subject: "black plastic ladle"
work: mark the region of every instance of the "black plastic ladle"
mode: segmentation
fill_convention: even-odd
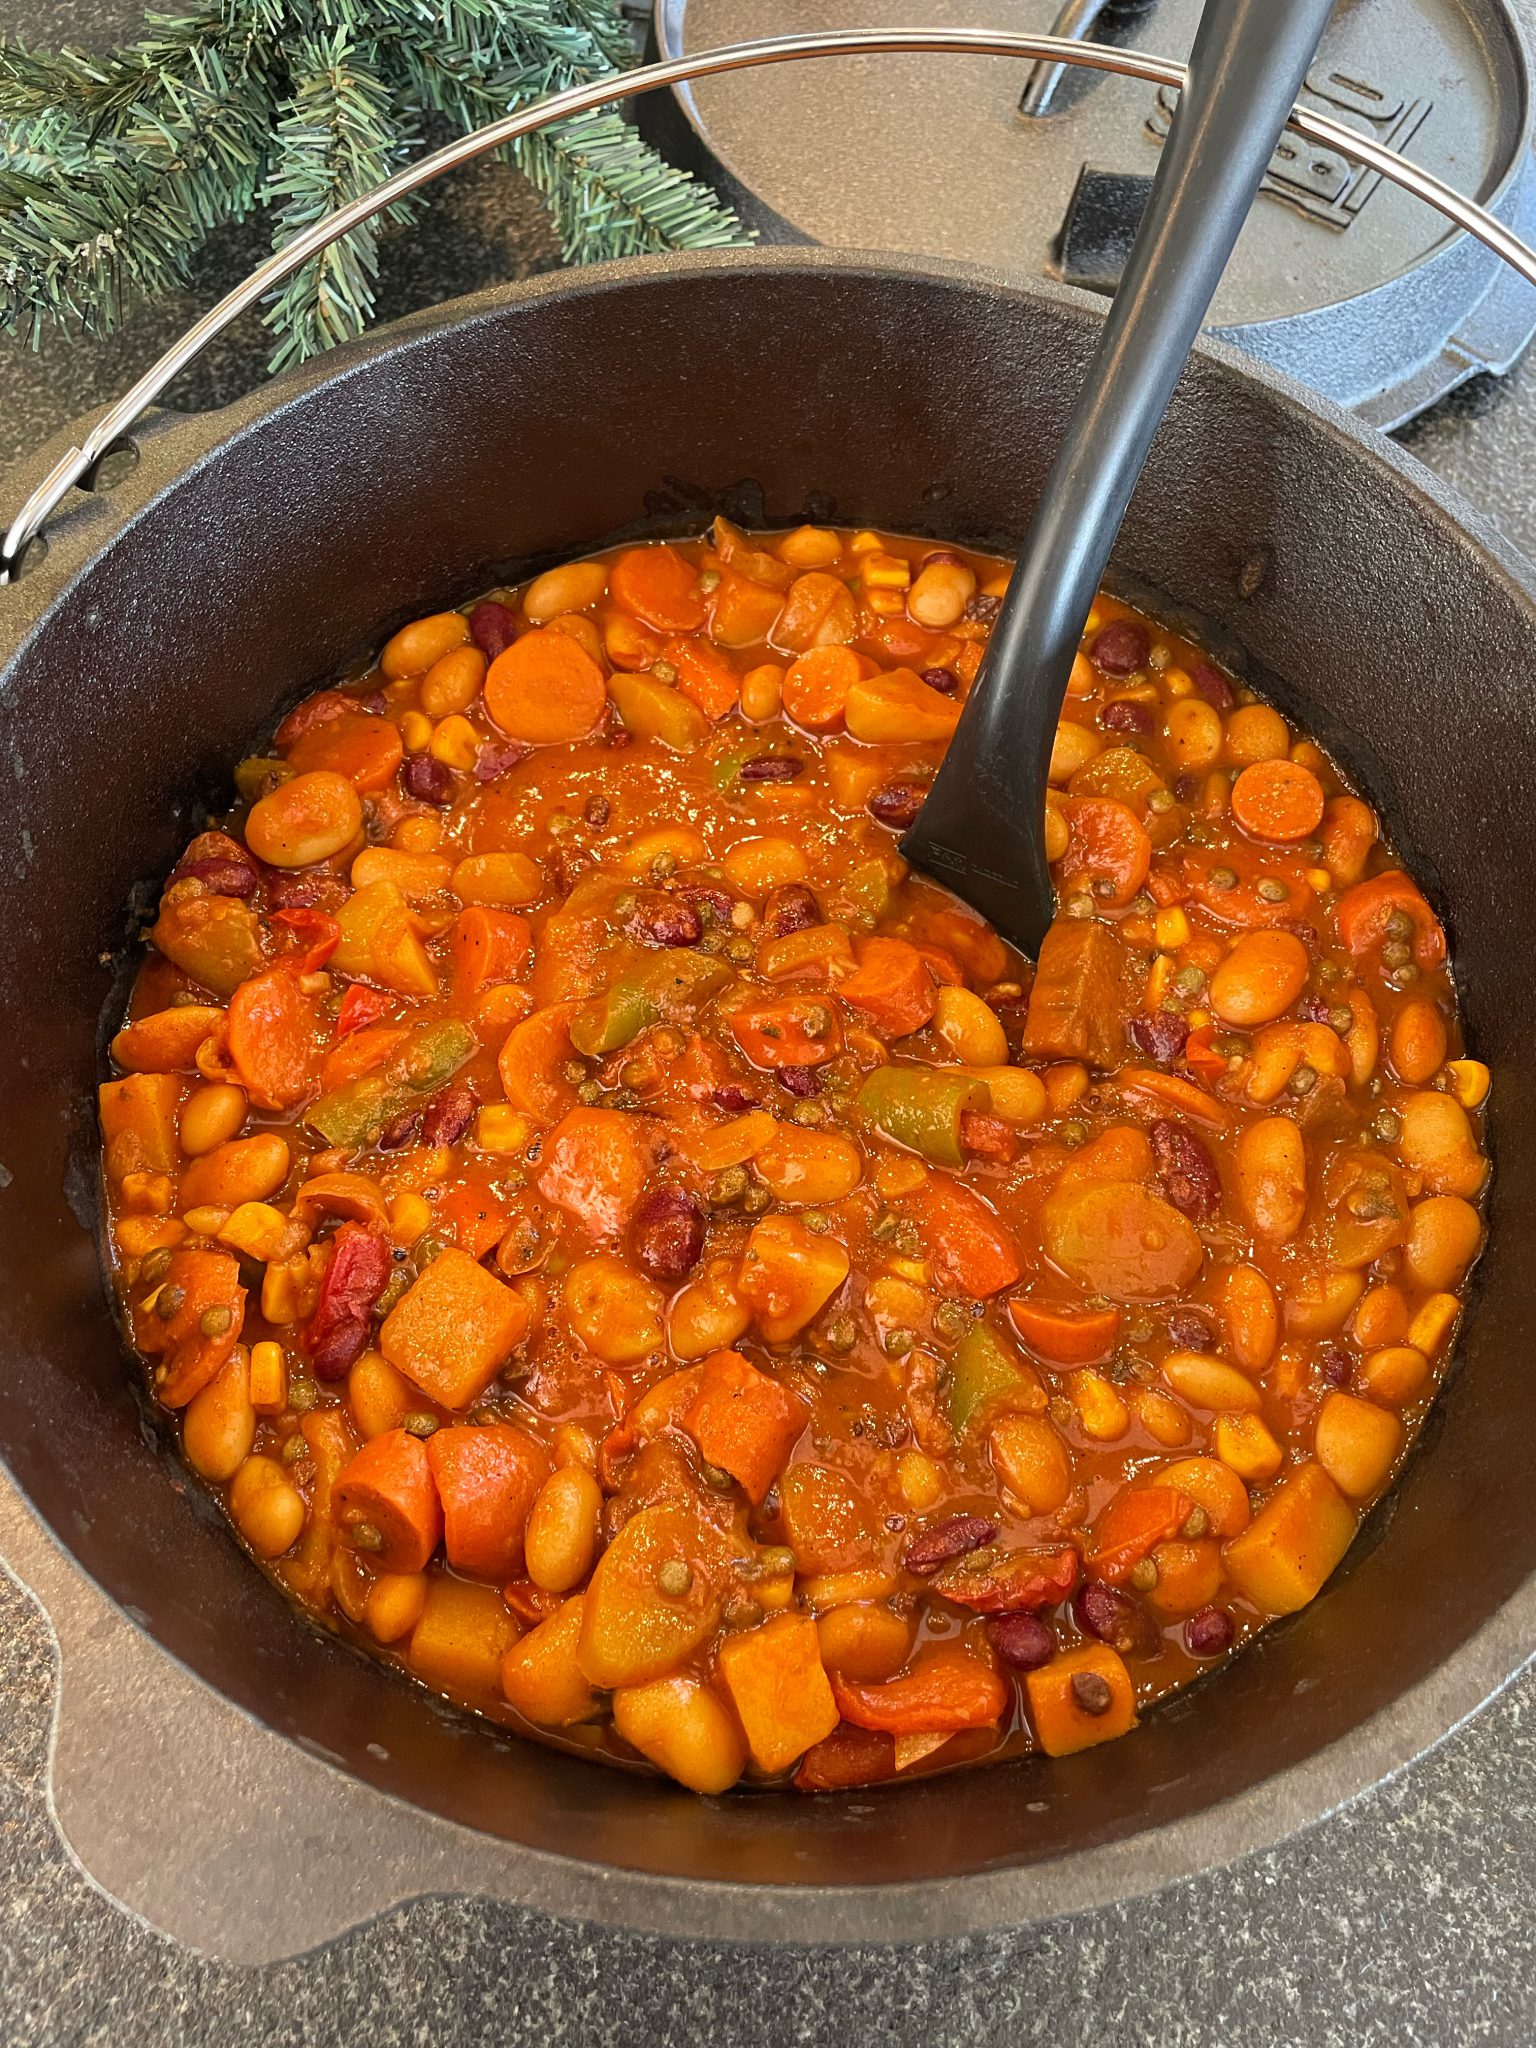
[[[990,638],[987,655],[922,810],[900,845],[907,860],[941,881],[1033,957],[1052,920],[1054,896],[1044,843],[1045,801],[1052,746],[1073,662],[1114,541],[1155,435],[1331,14],[1333,0],[1207,0],[1189,62],[1188,75],[1143,219],[1078,403]]]

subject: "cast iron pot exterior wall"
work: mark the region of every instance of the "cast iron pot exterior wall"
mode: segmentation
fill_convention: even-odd
[[[1528,1447],[1536,1437],[1536,1377],[1530,1368],[1536,1168],[1529,1072],[1536,894],[1529,886],[1536,606],[1517,566],[1467,530],[1418,466],[1224,349],[1203,349],[1182,383],[1119,546],[1116,574],[1172,617],[1191,617],[1358,772],[1449,922],[1472,1045],[1495,1073],[1494,1231],[1461,1361],[1403,1481],[1315,1605],[1120,1742],[1059,1763],[1036,1759],[866,1796],[697,1799],[655,1779],[567,1759],[479,1726],[299,1620],[240,1552],[145,1410],[106,1304],[94,1246],[94,1093],[126,932],[233,763],[285,705],[404,618],[617,536],[695,532],[715,509],[774,524],[811,516],[1007,546],[1024,530],[1097,328],[1098,308],[1074,295],[900,261],[786,251],[650,261],[509,288],[391,330],[216,417],[151,424],[134,477],[56,528],[47,560],[0,600],[3,926],[0,991],[9,1044],[0,1069],[0,1455],[67,1549],[166,1650],[258,1719],[404,1800],[531,1849],[688,1880],[850,1887],[1021,1869],[1202,1813],[1384,1714],[1499,1609],[1536,1568]],[[900,1934],[899,1908],[867,1931]]]

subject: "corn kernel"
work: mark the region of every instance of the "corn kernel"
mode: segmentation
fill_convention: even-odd
[[[865,591],[865,602],[869,610],[880,616],[895,616],[903,613],[905,609],[905,600],[900,593],[877,589]]]
[[[1155,935],[1157,945],[1166,951],[1172,952],[1187,944],[1192,936],[1192,929],[1186,912],[1179,906],[1171,906],[1158,910],[1155,920]]]
[[[1317,896],[1325,896],[1333,886],[1333,878],[1328,869],[1319,867],[1308,870],[1306,876],[1307,884]]]
[[[262,1340],[250,1348],[250,1402],[259,1414],[280,1414],[286,1407],[288,1394],[286,1366],[282,1347],[273,1340]]]
[[[1452,1081],[1452,1093],[1464,1108],[1473,1109],[1481,1106],[1489,1094],[1491,1083],[1491,1072],[1485,1063],[1471,1059],[1458,1059],[1448,1063],[1446,1070]]]
[[[429,746],[433,730],[432,721],[419,711],[412,710],[404,714],[400,722],[401,740],[406,752],[414,754],[424,752]]]
[[[876,552],[883,552],[883,543],[879,535],[870,530],[860,530],[854,536],[851,543],[851,552],[857,555],[861,555]]]
[[[1162,686],[1166,695],[1175,700],[1185,698],[1192,694],[1194,687],[1192,679],[1186,671],[1176,667],[1171,667],[1163,673]]]
[[[889,1201],[914,1192],[925,1184],[927,1177],[926,1169],[915,1159],[892,1156],[881,1160],[876,1168],[875,1183],[877,1190],[883,1198]]]
[[[897,1461],[896,1475],[902,1498],[907,1508],[914,1513],[924,1513],[936,1505],[943,1492],[942,1474],[934,1461],[921,1451],[910,1450],[903,1453]]]
[[[1253,1414],[1218,1416],[1214,1433],[1214,1446],[1217,1457],[1246,1483],[1264,1483],[1278,1472],[1284,1460],[1283,1449],[1260,1418]]]
[[[433,1210],[423,1196],[411,1190],[401,1190],[392,1197],[389,1204],[390,1234],[404,1247],[412,1246],[428,1229],[432,1221]]]
[[[452,769],[467,770],[475,764],[479,749],[479,739],[471,722],[460,714],[453,714],[440,721],[432,731],[428,750],[432,757]]]
[[[1124,1435],[1130,1426],[1129,1410],[1115,1387],[1099,1373],[1083,1370],[1072,1374],[1068,1382],[1068,1390],[1083,1429],[1088,1436],[1099,1442],[1111,1442]]]
[[[439,817],[424,815],[411,815],[400,820],[391,834],[391,845],[403,851],[418,853],[429,853],[436,850],[442,838],[443,826]]]
[[[1437,1293],[1428,1297],[1416,1312],[1410,1323],[1406,1342],[1429,1358],[1433,1357],[1457,1318],[1460,1307],[1456,1297],[1448,1293]]]
[[[921,1260],[906,1258],[900,1258],[889,1261],[888,1270],[892,1275],[924,1287],[930,1283],[931,1271],[927,1263]]]
[[[222,1244],[262,1263],[281,1256],[289,1235],[289,1219],[278,1209],[266,1202],[250,1201],[239,1204],[213,1232]]]
[[[231,1213],[229,1209],[220,1205],[207,1204],[197,1206],[187,1211],[183,1220],[190,1231],[195,1235],[211,1237],[217,1235]]]
[[[508,1104],[485,1105],[477,1112],[475,1142],[481,1150],[498,1154],[514,1153],[523,1150],[531,1140],[535,1127],[532,1119]]]
[[[1191,1032],[1205,1029],[1211,1026],[1214,1020],[1211,1012],[1204,1009],[1195,1009],[1187,1012],[1187,1023]]]
[[[1143,994],[1143,1009],[1154,1014],[1159,1011],[1168,992],[1174,968],[1171,958],[1166,954],[1159,954],[1148,973]]]
[[[911,583],[911,568],[909,562],[881,550],[865,555],[861,567],[861,577],[866,590],[880,589],[905,591]]]

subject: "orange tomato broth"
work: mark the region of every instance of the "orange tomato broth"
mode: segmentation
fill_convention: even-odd
[[[1090,618],[1054,754],[1048,827],[1060,912],[1035,969],[896,852],[979,666],[1008,566],[970,550],[827,528],[748,537],[721,520],[706,539],[617,550],[402,629],[374,665],[305,703],[237,774],[238,805],[193,844],[166,888],[101,1105],[117,1290],[154,1388],[253,1555],[309,1613],[476,1711],[563,1746],[656,1765],[703,1792],[752,1781],[825,1789],[1099,1742],[1319,1590],[1405,1454],[1443,1373],[1481,1233],[1483,1066],[1464,1057],[1441,925],[1321,750],[1189,642],[1105,595]]]

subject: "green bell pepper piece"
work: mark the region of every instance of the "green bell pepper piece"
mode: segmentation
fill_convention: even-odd
[[[977,1322],[964,1334],[954,1354],[950,1372],[949,1411],[951,1425],[957,1435],[963,1433],[981,1408],[1001,1395],[1018,1391],[1025,1381],[1025,1369],[991,1327],[986,1322]]]
[[[574,1049],[591,1058],[621,1049],[651,1025],[661,1022],[691,1021],[698,1008],[731,979],[731,968],[712,954],[678,948],[665,951],[620,975],[601,995],[584,1005],[571,1022],[570,1037]]]
[[[991,1094],[985,1082],[963,1070],[919,1065],[888,1065],[876,1069],[864,1080],[855,1103],[860,1114],[891,1138],[936,1163],[954,1167],[964,1166],[965,1155],[961,1139],[961,1120],[964,1113],[988,1110]]]
[[[474,1052],[477,1041],[468,1027],[455,1019],[419,1028],[383,1071],[362,1076],[320,1097],[307,1113],[305,1121],[333,1146],[356,1148],[373,1142],[389,1122],[446,1083]]]

